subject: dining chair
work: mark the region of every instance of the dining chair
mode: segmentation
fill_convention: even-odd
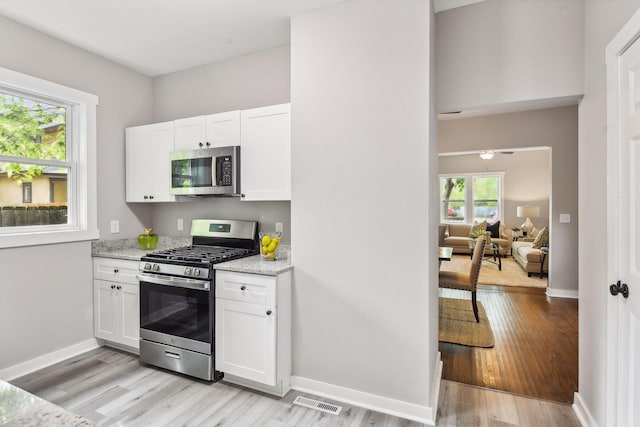
[[[469,273],[450,271],[439,271],[439,287],[442,288],[462,290],[471,292],[471,300],[476,322],[479,323],[479,319],[476,292],[478,279],[486,242],[485,236],[481,236],[477,238],[472,257]]]

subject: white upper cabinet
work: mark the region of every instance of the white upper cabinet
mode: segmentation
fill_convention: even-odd
[[[126,128],[126,202],[166,202],[175,201],[175,196],[170,194],[170,154],[174,147],[174,122],[165,122],[149,125]]]
[[[291,125],[290,104],[277,105],[241,111],[241,166],[241,182],[242,200],[246,201],[269,200],[291,200]]]
[[[175,121],[175,150],[194,150],[202,148],[220,147],[240,145],[240,110],[221,113],[180,119]]]

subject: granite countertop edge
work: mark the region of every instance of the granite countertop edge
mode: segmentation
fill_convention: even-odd
[[[0,380],[0,392],[3,396],[3,416],[0,422],[4,425],[29,426],[44,426],[53,425],[63,427],[95,426],[96,423],[86,418],[71,412],[26,391],[7,382]]]
[[[153,250],[144,250],[140,249],[136,239],[101,240],[92,242],[92,256],[135,261],[140,261],[141,258],[149,252],[191,245],[191,237],[166,237],[160,236],[158,246]],[[258,255],[217,264],[213,265],[215,270],[268,275],[276,275],[291,270],[293,266],[290,261],[290,247],[283,244],[282,249],[283,258],[274,261],[263,259]]]

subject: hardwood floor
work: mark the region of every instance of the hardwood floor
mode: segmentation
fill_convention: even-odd
[[[546,297],[544,289],[491,286],[478,286],[478,299],[484,306],[496,339],[495,347],[490,349],[469,347],[445,343],[439,343],[443,361],[443,379],[563,403],[572,403],[574,393],[578,388],[578,300]],[[469,299],[469,292],[441,289],[441,296]]]
[[[16,379],[12,383],[60,406],[105,426],[252,426],[280,427],[309,426],[388,426],[417,427],[421,424],[347,404],[328,400],[294,390],[281,399],[223,382],[210,384],[158,369],[139,365],[137,357],[124,352],[103,347]],[[579,423],[570,406],[556,403],[525,398],[504,393],[443,381],[441,387],[437,426],[549,426],[580,427]],[[342,412],[336,416],[291,404],[298,394],[343,406]]]

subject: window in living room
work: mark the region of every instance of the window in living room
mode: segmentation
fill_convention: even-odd
[[[440,178],[441,184],[441,216],[442,222],[465,222],[465,201],[466,177],[459,177],[449,176]]]
[[[486,221],[491,224],[500,219],[500,176],[474,176],[472,188],[473,200],[473,222],[479,222]]]
[[[490,224],[503,218],[502,191],[503,187],[504,173],[487,173],[462,174],[450,175],[440,175],[441,223],[466,223],[486,221]]]

